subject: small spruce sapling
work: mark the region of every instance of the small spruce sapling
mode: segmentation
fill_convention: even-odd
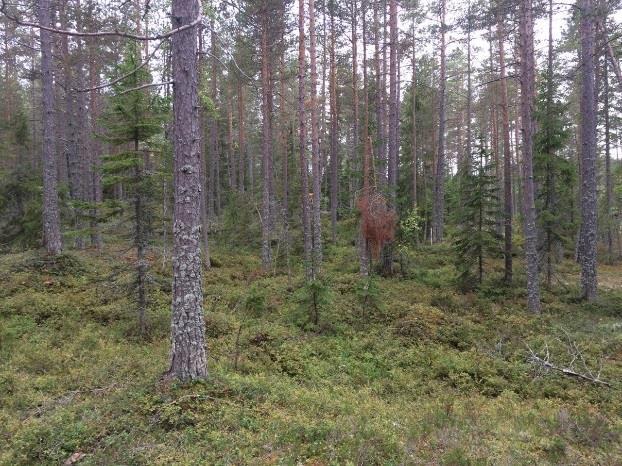
[[[139,331],[141,337],[146,333],[147,281],[148,264],[146,255],[153,226],[153,218],[156,212],[155,191],[159,185],[155,180],[154,159],[158,154],[150,145],[150,140],[163,131],[167,113],[167,102],[147,88],[136,89],[152,80],[150,74],[146,67],[138,68],[141,62],[140,47],[136,44],[132,44],[125,50],[123,58],[116,71],[118,75],[130,74],[113,86],[113,94],[108,98],[106,108],[101,118],[104,131],[102,138],[113,146],[120,148],[118,153],[105,157],[102,168],[104,188],[122,184],[125,193],[129,194],[129,217],[133,225],[133,242],[136,249],[136,285]],[[122,199],[118,204],[121,213],[127,209]]]

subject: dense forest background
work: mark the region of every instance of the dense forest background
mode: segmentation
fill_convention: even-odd
[[[149,464],[206,462],[210,464],[417,464],[521,463],[616,464],[620,459],[621,294],[622,224],[622,14],[618,0],[539,1],[257,0],[205,1],[2,0],[0,27],[0,187],[1,364],[1,436],[12,445],[0,458],[6,464],[75,462]],[[133,424],[125,429],[115,424],[115,417]]]

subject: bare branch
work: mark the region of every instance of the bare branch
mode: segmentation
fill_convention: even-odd
[[[572,363],[567,367],[559,366],[550,361],[550,353],[548,348],[548,344],[545,344],[544,354],[542,357],[527,345],[530,355],[529,353],[528,361],[534,365],[543,369],[555,371],[567,376],[576,378],[596,384],[612,387],[611,383],[605,381],[600,378],[600,370],[595,376],[588,367],[583,356],[582,352],[579,351],[574,341],[569,349],[572,352],[573,362],[578,358],[582,360],[585,372],[580,372],[572,367]],[[599,363],[599,368],[602,369],[602,360]]]
[[[119,93],[115,94],[117,96],[123,95],[128,93],[151,87],[161,86],[170,84],[174,84],[174,81],[171,80],[171,81],[152,83],[143,84],[143,85],[128,89],[125,90]]]
[[[1,0],[0,12],[12,21],[21,26],[37,28],[57,34],[79,37],[90,37],[94,38],[107,37],[121,37],[134,40],[141,41],[161,40],[183,31],[193,28],[203,21],[201,14],[192,22],[163,34],[159,34],[151,36],[145,36],[133,34],[116,30],[110,31],[87,32],[83,32],[72,30],[64,30],[41,25],[41,24],[21,20],[15,16],[11,15],[6,9],[7,4],[5,0]]]
[[[81,89],[73,89],[77,92],[88,92],[92,91],[99,90],[112,86],[125,79],[129,77],[147,65],[154,56],[161,46],[164,41],[161,41],[154,49],[146,59],[139,65],[135,68],[129,72],[109,82],[94,87]]]

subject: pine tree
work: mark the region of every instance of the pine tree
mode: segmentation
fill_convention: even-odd
[[[472,156],[469,165],[470,169],[464,171],[461,175],[462,179],[459,184],[461,204],[461,208],[457,211],[457,227],[453,241],[460,286],[464,289],[472,288],[475,283],[481,284],[484,273],[484,262],[486,258],[498,256],[501,252],[501,243],[502,239],[497,230],[497,221],[499,213],[499,205],[497,181],[494,164],[490,160],[483,143],[480,139],[477,157]]]
[[[104,137],[111,145],[123,148],[119,153],[105,157],[103,167],[104,187],[122,183],[132,202],[132,211],[129,216],[133,224],[133,242],[136,249],[136,283],[139,329],[140,334],[144,335],[146,328],[145,314],[147,303],[147,265],[146,255],[155,207],[153,191],[160,184],[155,183],[153,173],[146,164],[150,156],[148,143],[151,138],[162,131],[165,115],[165,102],[147,89],[135,89],[151,81],[150,72],[144,67],[136,70],[141,61],[139,45],[133,44],[126,49],[123,60],[117,68],[117,74],[123,76],[130,73],[128,77],[118,82],[113,88],[114,94],[109,99],[107,107],[102,117],[102,124],[105,133]]]

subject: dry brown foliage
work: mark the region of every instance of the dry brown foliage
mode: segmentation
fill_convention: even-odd
[[[362,234],[370,248],[373,258],[377,259],[384,244],[393,240],[395,235],[395,230],[397,217],[395,212],[390,208],[386,199],[382,194],[374,191],[362,195],[356,203],[361,216],[361,222]]]

